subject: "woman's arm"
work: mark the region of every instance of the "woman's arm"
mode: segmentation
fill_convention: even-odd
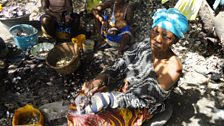
[[[134,14],[133,7],[130,5],[129,4],[127,9],[126,16],[126,21],[128,25],[131,25],[132,23],[133,18]]]
[[[91,91],[89,90],[93,90],[91,92],[93,93],[97,91],[99,87],[103,84],[107,86],[110,86],[110,82],[109,82],[111,77],[116,77],[118,73],[126,74],[124,72],[124,71],[127,67],[127,65],[131,63],[135,58],[138,53],[137,53],[141,47],[143,45],[143,46],[146,44],[143,44],[144,42],[142,43],[137,43],[133,45],[130,49],[131,50],[126,51],[122,57],[117,59],[113,65],[108,67],[101,73],[97,76],[96,76],[94,80],[86,83],[82,86],[82,89],[85,93]],[[146,40],[147,42],[149,41],[147,40]]]
[[[41,4],[42,8],[46,14],[47,13],[49,12],[49,3],[50,5],[49,0],[41,0]]]
[[[111,7],[112,4],[113,6],[113,1],[107,1],[99,5],[92,9],[92,12],[96,19],[101,22],[102,25],[104,22],[103,16],[99,13],[107,8]]]
[[[105,86],[109,88],[111,85],[110,80],[111,82],[112,78],[116,78],[116,77],[120,72],[121,74],[122,69],[125,69],[126,68],[126,64],[124,59],[122,58],[118,58],[120,59],[116,60],[113,66],[110,66],[105,70],[101,73],[96,76],[95,79],[92,80],[88,82],[85,82],[82,87],[82,91],[87,94],[87,93],[94,94],[96,92],[98,92],[101,87]]]

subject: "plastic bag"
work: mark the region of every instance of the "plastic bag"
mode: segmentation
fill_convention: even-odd
[[[76,36],[77,37],[72,38],[72,42],[77,44],[82,50],[83,48],[83,44],[86,40],[86,36],[84,34],[80,34]]]
[[[180,0],[176,3],[175,8],[177,8],[181,13],[182,11],[182,14],[186,16],[188,20],[195,20],[199,10],[201,6],[203,0]]]

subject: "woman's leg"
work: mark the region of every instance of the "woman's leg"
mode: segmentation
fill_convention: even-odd
[[[147,110],[145,109],[133,109],[124,108],[120,109],[112,109],[104,110],[98,113],[94,114],[73,114],[70,112],[68,113],[67,118],[68,126],[81,125],[91,126],[94,125],[99,126],[103,125],[110,126],[134,126],[141,126],[146,119],[151,119],[152,117],[152,115],[148,114]]]
[[[99,39],[96,44],[97,48],[98,48],[105,44],[105,38],[102,32],[103,32],[102,29],[103,31],[102,26],[102,25],[100,21],[96,20],[95,23],[96,23],[96,27],[97,31],[96,31],[99,37],[98,39]]]
[[[77,36],[80,32],[80,15],[75,13],[73,13],[72,16],[73,20],[71,24],[71,25],[73,32],[72,37]]]
[[[118,53],[121,55],[123,55],[124,52],[126,48],[130,46],[131,36],[128,34],[123,34],[121,40],[120,41],[120,45],[118,49]]]
[[[41,26],[43,34],[45,34],[47,37],[56,38],[56,33],[57,25],[58,25],[56,21],[55,17],[48,15],[46,15],[46,14],[42,16],[41,19]]]

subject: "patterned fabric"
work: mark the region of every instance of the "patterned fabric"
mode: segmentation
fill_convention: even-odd
[[[106,37],[109,41],[119,43],[121,41],[122,35],[127,33],[127,34],[131,35],[130,28],[128,25],[124,27],[125,28],[120,29],[118,34],[116,35],[112,35],[106,34]]]
[[[184,33],[186,33],[188,29],[188,22],[187,18],[177,9],[175,8],[174,8],[167,9],[158,9],[156,12],[153,16],[153,23],[152,28],[156,26],[158,26],[173,33],[174,34],[179,38],[183,38],[184,37]]]
[[[83,114],[81,115],[75,114],[71,111],[68,113],[67,118],[68,122],[68,126],[141,126],[146,119],[149,119],[153,116],[148,115],[147,110],[143,109],[109,109],[100,112],[96,114]]]
[[[161,4],[164,4],[170,0],[161,0]]]
[[[195,20],[199,11],[201,7],[201,5],[203,1],[204,0],[178,0],[178,1],[174,7],[175,8],[179,10],[188,20]]]

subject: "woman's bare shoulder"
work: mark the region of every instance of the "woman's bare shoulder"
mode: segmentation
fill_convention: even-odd
[[[173,73],[180,74],[182,73],[183,66],[181,60],[175,55],[174,55],[169,58],[169,62],[168,67],[169,65],[169,71]]]
[[[161,73],[164,75],[159,78],[158,79],[159,82],[161,87],[165,90],[171,89],[169,88],[172,87],[179,79],[182,73],[182,64],[177,56],[174,55],[172,56],[167,60],[169,61],[165,63],[167,64],[163,67],[166,67],[163,69],[165,69],[164,73]]]

